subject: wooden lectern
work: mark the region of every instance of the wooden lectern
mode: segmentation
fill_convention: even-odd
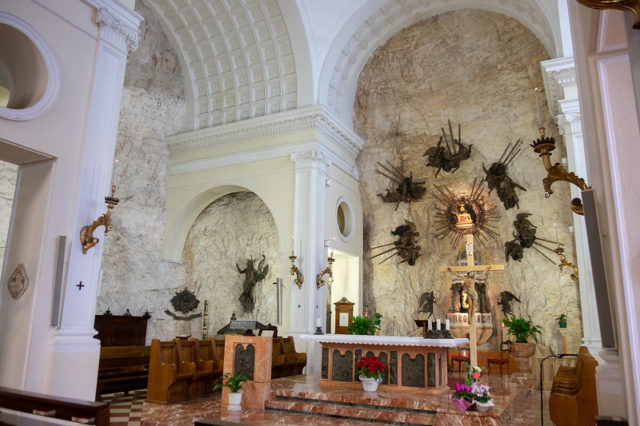
[[[354,303],[350,302],[344,297],[339,301],[334,303],[335,307],[335,334],[349,334],[349,327],[353,321],[353,309]]]

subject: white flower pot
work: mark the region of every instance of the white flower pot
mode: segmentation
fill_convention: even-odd
[[[367,392],[376,392],[379,384],[380,383],[382,382],[382,378],[369,378],[361,374],[360,376],[359,374],[359,379],[362,383],[364,391]]]
[[[491,407],[494,405],[492,401],[493,400],[491,400],[487,402],[480,402],[476,400],[475,402],[476,408],[478,412],[485,412]]]
[[[228,394],[229,405],[228,405],[227,409],[231,411],[239,411],[241,410],[241,406],[242,392],[233,392],[229,391]]]

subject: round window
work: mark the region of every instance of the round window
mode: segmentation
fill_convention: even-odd
[[[16,120],[28,120],[36,118],[44,113],[53,103],[57,94],[59,85],[57,67],[53,55],[40,35],[28,24],[15,16],[0,11],[0,117]]]
[[[345,200],[341,199],[338,203],[336,214],[336,219],[338,231],[340,235],[343,239],[350,239],[353,229],[353,224],[354,220],[352,210],[349,205]]]

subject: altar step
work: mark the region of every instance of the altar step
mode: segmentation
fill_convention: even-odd
[[[274,392],[270,400],[266,401],[265,410],[294,413],[356,421],[361,421],[385,424],[422,425],[436,425],[437,413],[433,406],[428,407],[420,401],[380,397],[367,397],[360,395],[342,395],[332,392],[321,394],[279,390]]]

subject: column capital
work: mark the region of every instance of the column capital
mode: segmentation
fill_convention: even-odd
[[[96,2],[98,7],[95,18],[96,23],[100,29],[100,37],[126,53],[136,50],[138,46],[139,23],[142,17],[136,13],[123,8],[114,8],[100,2]]]
[[[541,62],[542,74],[548,105],[552,116],[558,116],[561,112],[559,101],[566,99],[573,99],[573,96],[567,96],[566,89],[577,86],[575,66],[575,62],[573,57],[564,57]]]
[[[316,168],[323,172],[326,172],[326,170],[332,163],[327,153],[319,147],[315,147],[309,150],[290,154],[290,159],[296,164],[296,170],[300,170]]]

